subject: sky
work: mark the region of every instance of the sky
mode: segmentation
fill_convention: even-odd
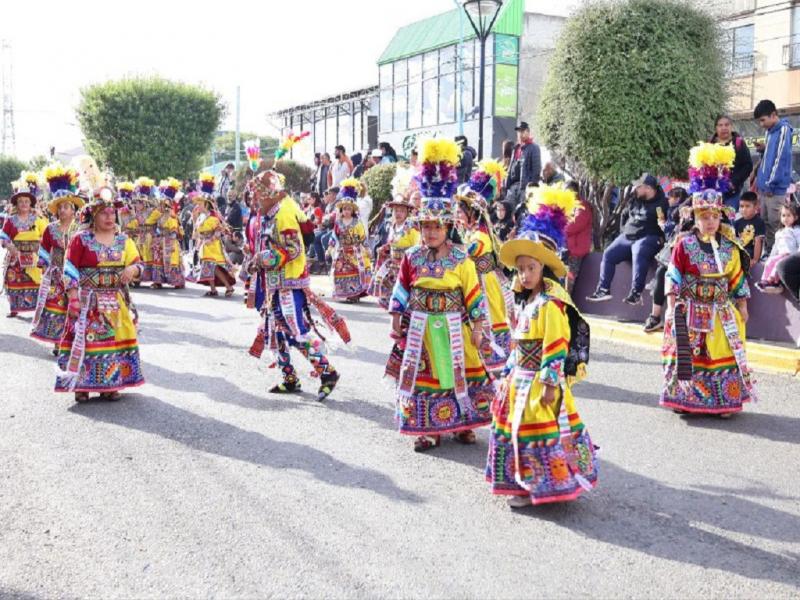
[[[61,152],[80,145],[81,136],[74,112],[82,86],[135,75],[156,75],[202,85],[220,93],[229,110],[221,129],[234,129],[235,87],[241,86],[241,129],[263,135],[277,133],[266,117],[272,111],[377,83],[377,60],[399,27],[454,8],[455,0],[322,0],[191,2],[168,0],[111,0],[103,3],[94,1],[15,0],[3,3],[0,38],[10,41],[17,156],[24,159],[49,152],[51,145]],[[526,10],[551,14],[566,14],[578,1],[527,0]]]

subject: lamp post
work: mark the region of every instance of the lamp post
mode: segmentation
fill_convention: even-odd
[[[462,6],[480,43],[479,108],[478,139],[478,160],[483,159],[483,139],[485,96],[485,48],[487,39],[503,4],[503,0],[462,0]]]

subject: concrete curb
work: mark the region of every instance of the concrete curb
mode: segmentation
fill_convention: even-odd
[[[775,374],[784,374],[796,377],[800,371],[800,350],[777,345],[748,341],[747,346],[748,362],[754,370]],[[660,351],[662,343],[662,332],[657,332],[650,334],[644,332],[640,324],[622,323],[596,317],[586,316],[591,328],[592,337],[604,339],[643,348]]]

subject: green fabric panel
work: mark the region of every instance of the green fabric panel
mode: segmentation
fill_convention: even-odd
[[[454,382],[452,352],[450,342],[448,325],[446,317],[442,315],[430,315],[428,322],[428,329],[431,345],[431,357],[429,357],[432,361],[435,367],[435,372],[442,389],[454,389]]]

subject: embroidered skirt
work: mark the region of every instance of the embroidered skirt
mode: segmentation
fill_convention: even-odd
[[[35,310],[38,296],[39,285],[28,273],[29,269],[23,268],[17,264],[8,265],[5,275],[5,291],[10,307],[10,312],[27,312]]]
[[[58,343],[63,334],[67,316],[67,297],[61,268],[53,265],[43,276],[38,295],[36,311],[30,336],[43,342]]]

